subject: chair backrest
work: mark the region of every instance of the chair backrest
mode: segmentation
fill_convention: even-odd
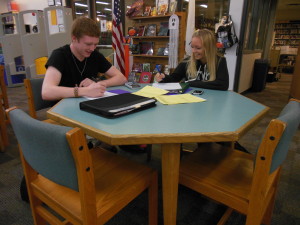
[[[291,100],[284,108],[277,119],[285,123],[286,127],[274,152],[271,166],[270,171],[270,173],[274,172],[278,167],[282,165],[282,164],[286,158],[289,148],[289,146],[293,137],[299,126],[300,120],[300,102],[299,102],[295,100]]]
[[[273,173],[276,170],[281,166],[285,159],[287,155],[289,148],[290,142],[298,128],[300,121],[300,101],[292,99],[283,109],[280,114],[278,118],[271,121],[267,129],[257,152],[257,154],[260,158],[256,157],[255,164],[262,158],[269,161],[269,174]]]
[[[25,86],[28,99],[29,110],[29,114],[34,118],[36,118],[36,111],[47,108],[52,106],[57,102],[55,101],[47,101],[42,99],[41,90],[42,92],[42,86],[44,78],[38,78],[34,79],[24,79],[24,86]]]
[[[34,119],[20,109],[15,109],[8,112],[10,121],[18,141],[24,157],[27,163],[37,172],[43,176],[54,182],[78,191],[78,181],[75,163],[66,135],[68,131],[72,130],[72,128],[47,123]]]

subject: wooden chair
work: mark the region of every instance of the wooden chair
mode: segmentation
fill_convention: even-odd
[[[37,111],[53,106],[56,102],[57,101],[47,101],[42,99],[41,91],[42,89],[43,79],[45,78],[37,78],[33,79],[24,79],[24,85],[26,89],[26,92],[28,100],[29,112],[30,116],[36,119],[37,117]],[[50,119],[43,120],[49,123],[58,124],[58,123]]]
[[[2,65],[0,65],[0,151],[2,151],[3,152],[6,146],[8,146],[9,143],[8,138],[6,125],[8,122],[8,121],[5,115],[5,109],[9,108],[7,92],[6,86],[4,78],[4,66]]]
[[[3,152],[4,152],[6,145],[7,147],[9,143],[8,139],[6,123],[5,111],[4,111],[3,107],[0,107],[0,151]]]
[[[89,225],[100,224],[104,224],[129,203],[145,190],[148,189],[149,203],[149,224],[153,225],[157,225],[157,172],[150,168],[129,160],[111,152],[98,148],[89,150],[87,146],[85,136],[82,130],[78,128],[73,128],[46,123],[32,118],[20,109],[9,109],[7,112],[14,131],[20,146],[20,154],[29,194],[31,208],[35,225],[40,224],[80,224]]]
[[[24,85],[26,89],[26,92],[28,100],[29,112],[30,116],[36,119],[37,118],[37,114],[36,111],[47,108],[53,106],[53,104],[56,102],[50,101],[46,101],[42,99],[42,95],[41,95],[43,80],[45,78],[37,78],[35,79],[24,79]]]
[[[196,191],[209,198],[229,207],[218,224],[224,224],[230,215],[232,209],[246,215],[246,225],[251,225],[270,224],[282,164],[286,157],[288,151],[288,147],[293,135],[297,129],[300,121],[300,101],[296,100],[292,100],[285,107],[278,118],[271,121],[264,135],[256,155],[250,154],[216,144],[208,144],[203,146],[203,149],[199,149],[182,160],[180,167],[180,174],[179,183]]]
[[[2,65],[0,65],[0,90],[1,88],[0,93],[0,102],[2,107],[4,107],[4,109],[8,109],[9,107],[7,92],[6,86],[4,78],[4,66]]]

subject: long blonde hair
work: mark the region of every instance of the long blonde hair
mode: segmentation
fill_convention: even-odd
[[[210,75],[209,77],[209,81],[212,81],[216,79],[216,70],[217,52],[215,36],[213,32],[207,29],[198,29],[193,33],[192,38],[196,37],[201,39],[203,45],[204,51],[207,61],[207,67]],[[196,60],[194,56],[194,54],[192,54],[190,58],[187,61],[187,73],[190,79],[196,78],[197,74],[196,64]]]

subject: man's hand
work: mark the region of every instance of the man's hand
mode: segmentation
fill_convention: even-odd
[[[82,81],[81,82],[79,86],[80,87],[87,87],[93,83],[96,83],[94,81],[88,78],[86,78]]]
[[[103,96],[105,91],[106,91],[106,87],[105,83],[101,82],[96,82],[98,83],[92,82],[87,88],[86,86],[85,93],[84,95],[90,97],[99,97]]]

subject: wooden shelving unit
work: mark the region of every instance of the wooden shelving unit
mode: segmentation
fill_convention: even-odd
[[[297,22],[284,22],[276,23],[275,26],[275,35],[274,46],[283,46],[298,47],[300,43],[300,23],[299,21]]]
[[[153,55],[139,54],[133,54],[133,63],[150,63],[150,68],[152,72],[154,69],[156,64],[162,64],[163,66],[168,64],[168,56],[157,56],[158,49],[162,47],[166,47],[169,42],[169,36],[134,36],[132,37],[134,45],[140,43],[138,42],[149,41],[154,42],[153,51]],[[156,24],[157,28],[157,33],[161,22],[168,22],[171,14],[167,14],[165,15],[152,16],[132,17],[127,19],[126,30],[128,30],[128,27],[133,27],[146,26],[150,24]],[[176,12],[179,18],[179,28],[178,61],[180,61],[183,59],[185,52],[184,46],[185,46],[186,19],[186,12]]]

